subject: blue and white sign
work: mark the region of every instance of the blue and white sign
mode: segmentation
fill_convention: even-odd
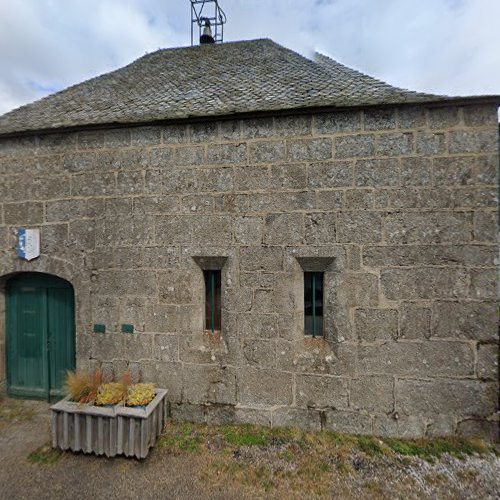
[[[17,230],[18,240],[18,256],[25,260],[30,261],[40,256],[40,229],[27,229],[21,228]]]

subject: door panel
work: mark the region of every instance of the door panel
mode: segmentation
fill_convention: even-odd
[[[46,347],[47,331],[46,296],[44,290],[20,287],[10,290],[8,297],[8,312],[10,316],[8,347],[10,361],[15,360],[15,363],[9,363],[10,387],[10,392],[16,393],[20,391],[31,396],[45,396],[48,389]]]
[[[52,276],[40,274],[25,274],[10,280],[7,285],[7,369],[9,394],[26,397],[38,397],[61,396],[66,371],[75,368],[74,293],[70,283]]]
[[[75,365],[74,324],[74,308],[73,291],[68,288],[47,288],[48,306],[48,321],[49,355],[50,383],[51,395],[61,395],[65,380],[67,370],[74,369]]]

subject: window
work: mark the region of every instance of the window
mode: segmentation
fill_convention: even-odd
[[[213,332],[221,330],[221,270],[204,270],[205,292],[205,329]]]
[[[314,337],[319,336],[323,336],[323,294],[324,272],[304,272],[304,304],[305,322],[304,329],[306,335],[310,335]]]

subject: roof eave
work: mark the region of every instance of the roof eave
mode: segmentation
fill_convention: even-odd
[[[75,132],[79,131],[111,129],[132,127],[149,126],[212,121],[217,120],[224,120],[266,117],[277,115],[281,116],[301,114],[322,113],[345,110],[387,107],[402,107],[415,106],[436,107],[478,105],[493,105],[500,106],[500,95],[490,95],[486,96],[460,96],[456,97],[432,96],[424,100],[420,97],[413,100],[408,98],[405,102],[391,103],[370,103],[350,105],[323,105],[307,107],[287,108],[218,114],[185,116],[176,118],[154,119],[146,119],[134,121],[93,123],[67,126],[58,126],[35,129],[0,132],[0,138],[5,138]]]

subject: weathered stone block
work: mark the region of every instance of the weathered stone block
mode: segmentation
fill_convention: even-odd
[[[474,208],[479,208],[496,207],[498,204],[498,192],[497,188],[480,188],[467,187],[453,190],[454,198],[454,204],[456,208],[463,208],[467,209]]]
[[[193,274],[189,274],[184,270],[172,270],[166,273],[158,273],[158,285],[160,301],[167,304],[180,304],[178,305],[194,303],[195,298],[198,287],[201,291],[201,285],[195,286],[197,285],[195,277]]]
[[[429,186],[432,182],[432,164],[430,158],[405,158],[400,160],[400,177],[402,186]]]
[[[154,272],[150,271],[129,271],[116,270],[112,271],[100,271],[97,276],[96,289],[100,294],[114,296],[130,295],[139,296],[151,296],[156,295],[156,276]]]
[[[497,127],[492,127],[491,129],[483,130],[476,130],[472,129],[468,130],[453,131],[449,133],[449,152],[453,154],[470,153],[496,153],[498,150],[498,131]]]
[[[471,270],[470,274],[471,276],[470,297],[476,299],[493,299],[497,298],[498,282],[498,270],[494,268]]]
[[[344,273],[339,276],[338,285],[338,301],[348,307],[356,307],[373,306],[378,304],[378,280],[376,275],[365,273]]]
[[[240,163],[246,161],[247,153],[247,147],[245,143],[239,143],[237,144],[212,144],[207,147],[207,162],[210,163],[227,164]]]
[[[108,196],[116,194],[116,183],[115,174],[102,174],[94,173],[92,174],[84,174],[73,176],[71,180],[71,192],[73,196],[87,197],[96,196]]]
[[[141,363],[141,373],[143,381],[155,383],[155,385],[168,390],[168,400],[171,404],[172,413],[172,418],[180,418],[182,413],[183,420],[193,421],[189,419],[194,417],[191,406],[186,404],[179,408],[175,403],[181,402],[182,398],[182,391],[184,383],[183,363],[173,362],[162,362],[146,361]]]
[[[446,212],[404,212],[390,214],[386,217],[385,222],[386,237],[389,243],[407,244],[412,243],[428,244],[435,243],[464,243],[472,240],[472,227],[470,214],[458,212],[454,213]]]
[[[344,112],[330,113],[322,113],[314,116],[315,130],[320,134],[331,134],[338,133],[355,132],[361,130],[361,113],[358,111],[342,111]]]
[[[382,221],[380,213],[376,212],[365,212],[359,213],[339,213],[337,217],[337,241],[343,243],[359,243],[363,244],[376,243],[380,242],[382,235]]]
[[[435,158],[433,162],[434,164],[434,181],[437,186],[466,185],[471,184],[475,182],[475,177],[474,172],[476,163],[480,157],[445,157],[443,158]]]
[[[349,388],[347,379],[338,377],[334,377],[310,375],[296,375],[296,402],[299,407],[314,408],[323,408],[346,409],[348,405]]]
[[[228,404],[236,404],[236,380],[235,371],[230,368],[223,368],[216,366],[184,364],[184,379],[189,382],[184,385],[183,394],[183,401],[196,404],[203,403]]]
[[[135,197],[133,200],[133,210],[138,215],[147,215],[154,214],[159,215],[178,211],[179,199],[175,196],[150,196],[148,197]]]
[[[278,323],[276,315],[258,315],[253,313],[251,314],[241,314],[238,318],[238,332],[240,336],[257,339],[259,338],[266,339],[274,338],[278,336]]]
[[[283,269],[283,250],[278,247],[257,248],[247,247],[240,248],[240,264],[241,270],[250,271],[271,271],[275,272]]]
[[[304,136],[311,135],[312,120],[312,116],[275,116],[275,130],[277,135],[286,137],[293,136]]]
[[[250,143],[249,150],[250,163],[273,163],[285,160],[285,141],[267,141],[265,142]]]
[[[467,293],[468,274],[465,270],[461,269],[425,268],[417,268],[415,269],[386,269],[381,272],[381,280],[382,290],[388,300],[421,299],[465,297]]]
[[[394,186],[399,184],[399,164],[397,160],[391,159],[385,160],[358,160],[356,163],[356,173],[355,182],[357,186]]]
[[[273,117],[266,117],[264,118],[258,118],[243,120],[241,124],[242,130],[242,134],[243,138],[247,139],[262,138],[270,137],[274,135],[274,121]]]
[[[398,336],[398,311],[393,309],[359,309],[355,311],[355,325],[357,337],[362,341],[367,342],[372,342],[382,340],[395,340]]]
[[[284,408],[278,408],[273,411],[272,416],[272,427],[299,427],[311,431],[321,431],[321,416],[320,411],[312,409]]]
[[[213,141],[217,140],[218,136],[218,122],[203,122],[193,124],[189,127],[191,140],[194,143]]]
[[[339,411],[335,410],[330,410],[325,412],[326,418],[324,429],[339,433],[343,433],[363,435],[367,435],[372,433],[372,417],[358,412]]]
[[[425,111],[422,107],[412,106],[407,107],[402,107],[398,109],[398,114],[397,121],[399,128],[404,129],[412,129],[425,127],[426,121]]]
[[[495,302],[462,302],[435,302],[433,306],[433,335],[438,337],[455,339],[459,338],[482,341],[493,341],[497,336],[497,308]]]
[[[285,164],[287,165],[272,166],[270,174],[270,178],[265,188],[280,189],[305,189],[307,186],[307,180],[306,165],[301,165]]]
[[[364,126],[365,130],[387,130],[396,128],[396,113],[394,109],[388,108],[381,108],[377,109],[368,109],[364,111]]]
[[[263,236],[263,219],[259,217],[236,217],[234,220],[234,232],[235,242],[244,245],[261,245]]]
[[[452,128],[460,124],[459,107],[438,107],[436,108],[431,108],[427,110],[428,116],[428,123],[430,128],[435,129],[447,129]]]
[[[352,158],[373,156],[375,153],[375,139],[373,135],[358,135],[335,138],[335,158]]]
[[[398,133],[382,134],[377,137],[375,151],[377,156],[390,156],[388,157],[407,155],[412,153],[414,148],[414,134],[410,132],[406,132],[404,133]]]
[[[175,403],[170,406],[171,418],[175,421],[190,422],[199,424],[203,424],[207,423],[206,410],[207,412],[207,405],[195,404],[182,403],[182,404],[177,403],[176,405]],[[170,396],[170,390],[169,393]]]
[[[270,214],[266,216],[264,224],[264,244],[269,245],[291,245],[302,244],[304,240],[304,218],[302,214],[290,214],[283,213],[279,214]]]
[[[154,217],[130,217],[119,221],[114,217],[109,217],[101,219],[97,221],[96,236],[96,242],[97,246],[122,246],[133,245],[140,246],[149,245],[154,242]]]
[[[186,243],[190,243],[192,239],[192,230],[189,216],[181,216],[174,215],[170,216],[157,216],[155,219],[155,242],[165,244]]]
[[[247,166],[243,167],[236,167],[234,170],[234,189],[237,191],[248,191],[263,190],[269,188],[269,169],[267,166],[263,167],[251,166]]]
[[[78,145],[79,149],[93,149],[102,148],[104,144],[104,135],[103,131],[95,131],[89,130],[91,131],[80,131],[78,134]]]
[[[305,240],[307,244],[325,245],[332,244],[336,241],[336,223],[337,217],[335,213],[308,213],[305,218]]]
[[[104,147],[115,148],[129,146],[131,141],[131,133],[130,129],[126,128],[121,128],[117,129],[110,129],[105,131],[104,136]]]
[[[308,183],[310,188],[331,188],[349,186],[353,185],[353,168],[351,162],[337,161],[335,162],[315,163],[310,165],[308,168]]]
[[[390,412],[394,409],[394,379],[389,377],[377,376],[371,377],[363,377],[351,380],[350,405],[351,409],[364,411],[372,413],[382,413],[386,414]]]
[[[480,438],[489,441],[498,442],[499,436],[498,422],[494,420],[478,419],[467,419],[458,423],[457,433],[462,436]]]
[[[39,224],[43,222],[43,204],[41,203],[25,202],[27,203],[8,203],[4,204],[4,222],[8,225],[26,225]]]
[[[417,154],[426,155],[435,155],[442,154],[446,152],[446,138],[444,133],[418,132],[416,135],[416,150]]]
[[[199,165],[204,162],[205,152],[205,146],[186,146],[184,147],[180,147],[176,149],[175,163],[180,166],[186,165],[187,166]],[[215,151],[211,153],[213,156],[216,152]],[[219,151],[219,155],[223,153]]]
[[[249,405],[257,407],[281,405],[291,405],[292,401],[292,374],[274,370],[258,369],[251,367],[244,367],[238,371],[238,388],[239,402],[244,405]]]
[[[498,344],[482,344],[478,345],[476,375],[481,379],[498,380],[499,367]]]
[[[396,381],[396,410],[407,415],[414,415],[453,414],[457,416],[489,416],[496,410],[496,398],[497,384],[490,382],[484,382],[477,380],[452,380],[448,379],[420,380],[402,379]]]
[[[419,339],[421,340],[430,338],[431,334],[431,309],[418,304],[406,303],[401,306],[400,313],[400,337],[403,339]]]
[[[388,342],[382,345],[360,346],[358,350],[358,367],[359,373],[430,377],[444,376],[459,377],[473,376],[474,370],[474,354],[470,344],[464,342],[430,341],[425,341],[421,343],[409,342]]]
[[[344,191],[340,190],[336,190],[334,191],[318,191],[316,197],[316,209],[321,210],[330,211],[344,208]]]
[[[323,138],[325,139],[300,139],[288,141],[287,145],[288,153],[288,160],[293,161],[312,161],[327,160],[332,158],[332,143],[331,139]]]
[[[137,146],[152,145],[159,144],[161,140],[161,128],[154,126],[143,126],[131,128],[131,143],[133,146]]]
[[[162,128],[162,142],[168,144],[178,144],[187,142],[188,138],[188,127],[181,125],[167,125]]]
[[[402,267],[422,265],[434,265],[455,267],[460,266],[464,267],[493,266],[496,258],[496,253],[493,247],[484,245],[441,245],[437,246],[429,245],[413,245],[409,246],[404,246],[364,247],[363,260],[364,265],[371,267],[384,267],[397,266]]]
[[[464,106],[462,109],[465,125],[470,127],[489,126],[497,127],[498,123],[498,110],[496,105],[488,104],[483,105],[478,105]]]
[[[228,289],[226,288],[223,293],[224,293],[224,306],[228,311],[238,313],[248,312],[252,309],[253,301],[253,290],[249,288],[238,287],[240,288]]]
[[[61,222],[75,219],[79,219],[87,217],[87,215],[92,216],[88,214],[87,201],[78,199],[76,200],[62,200],[46,203],[46,209],[45,218],[47,222]]]
[[[492,212],[480,212],[478,211],[474,213],[474,240],[479,241],[491,242],[495,242],[497,239],[498,228],[497,227],[497,217],[496,213]]]
[[[348,210],[362,210],[369,209],[373,208],[374,202],[374,195],[372,190],[366,189],[351,189],[345,191],[345,208]]]
[[[262,340],[252,340],[243,340],[242,347],[242,351],[244,363],[253,366],[265,368],[276,368],[276,344],[274,341]]]
[[[139,297],[125,297],[120,302],[120,325],[129,324],[133,325],[135,333],[140,332],[144,332],[145,322],[145,309],[146,299]]]
[[[192,229],[192,243],[208,244],[212,243],[217,244],[221,244],[230,243],[232,239],[232,218],[228,216],[205,216],[193,216],[190,220],[190,226]]]
[[[426,429],[426,422],[424,417],[416,416],[409,416],[399,415],[397,419],[396,419],[391,416],[375,416],[373,419],[373,434],[377,436],[390,438],[397,437],[404,439],[416,439],[421,438],[425,435]]]

